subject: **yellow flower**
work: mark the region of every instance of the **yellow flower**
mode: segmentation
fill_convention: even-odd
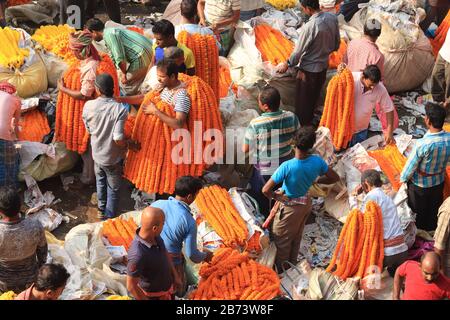
[[[0,300],[15,300],[13,299],[17,296],[16,295],[13,291],[10,291],[6,292],[1,295],[0,296]]]
[[[266,3],[268,3],[278,10],[284,10],[286,9],[295,7],[298,2],[298,0],[266,0]]]

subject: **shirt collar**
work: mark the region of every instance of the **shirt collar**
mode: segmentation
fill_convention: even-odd
[[[365,199],[365,200],[370,196],[368,195],[372,195],[379,192],[379,191],[383,192],[380,187],[377,187],[373,189],[366,194]]]
[[[159,246],[159,237],[155,237],[157,238],[155,239],[157,243],[156,245],[152,244],[149,243],[139,236],[139,231],[140,233],[141,228],[138,228],[136,231],[136,237],[137,241],[149,248],[153,248],[154,247],[158,248]]]
[[[438,135],[446,132],[442,129],[441,131],[434,133],[433,133],[428,130],[427,133],[423,136],[431,136]]]
[[[280,110],[272,112],[273,111],[269,112],[266,112],[261,115],[264,116],[274,116],[281,115],[283,111],[280,108]]]
[[[322,12],[320,11],[314,14],[310,17],[310,20],[316,19],[318,16],[322,14]]]
[[[169,197],[169,201],[173,201],[176,202],[190,212],[191,212],[190,206],[186,203],[184,201],[178,200],[177,199],[173,197]]]

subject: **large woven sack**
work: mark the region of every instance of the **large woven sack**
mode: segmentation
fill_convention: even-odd
[[[5,68],[0,68],[0,81],[7,81],[16,87],[17,93],[18,96],[25,99],[35,96],[47,90],[48,86],[47,74],[47,70],[45,65],[42,59],[38,53],[35,53],[37,57],[34,62],[30,65],[24,65],[19,69],[13,70]]]

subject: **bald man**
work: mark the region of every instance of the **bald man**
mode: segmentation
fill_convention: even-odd
[[[164,225],[165,217],[163,211],[156,208],[148,207],[142,212],[141,221],[141,226],[137,231],[134,239],[128,252],[127,279],[127,289],[136,300],[172,300],[173,296],[174,286],[180,282],[178,275],[173,266],[163,241],[160,236]]]
[[[434,252],[429,252],[423,255],[420,263],[413,261],[407,261],[400,266],[397,270],[394,279],[393,298],[395,300],[441,300],[450,298],[450,279],[444,276],[441,272],[441,267],[440,256]],[[402,286],[404,285],[404,291],[402,296],[400,298]]]

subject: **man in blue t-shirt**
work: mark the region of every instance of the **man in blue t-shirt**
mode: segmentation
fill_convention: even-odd
[[[185,176],[180,178],[176,181],[175,190],[175,197],[171,197],[167,200],[160,200],[153,203],[151,207],[158,208],[164,211],[165,217],[165,223],[161,235],[168,252],[181,280],[181,286],[176,289],[177,295],[183,296],[186,289],[185,260],[182,251],[184,242],[186,256],[194,263],[209,262],[212,257],[212,252],[200,252],[197,247],[197,226],[190,209],[189,205],[194,202],[197,195],[203,186],[200,179],[189,176]]]
[[[325,184],[332,184],[339,181],[339,177],[335,171],[331,169],[321,157],[310,153],[316,141],[316,134],[313,128],[309,127],[302,127],[299,131],[295,139],[295,157],[283,163],[275,172],[263,188],[262,192],[267,198],[277,200],[277,201],[267,221],[273,220],[271,232],[273,240],[277,248],[277,254],[275,262],[279,272],[281,272],[283,263],[288,261],[296,265],[304,227],[312,208],[312,204],[308,191],[314,183]],[[282,184],[281,191],[272,191],[277,184]]]

